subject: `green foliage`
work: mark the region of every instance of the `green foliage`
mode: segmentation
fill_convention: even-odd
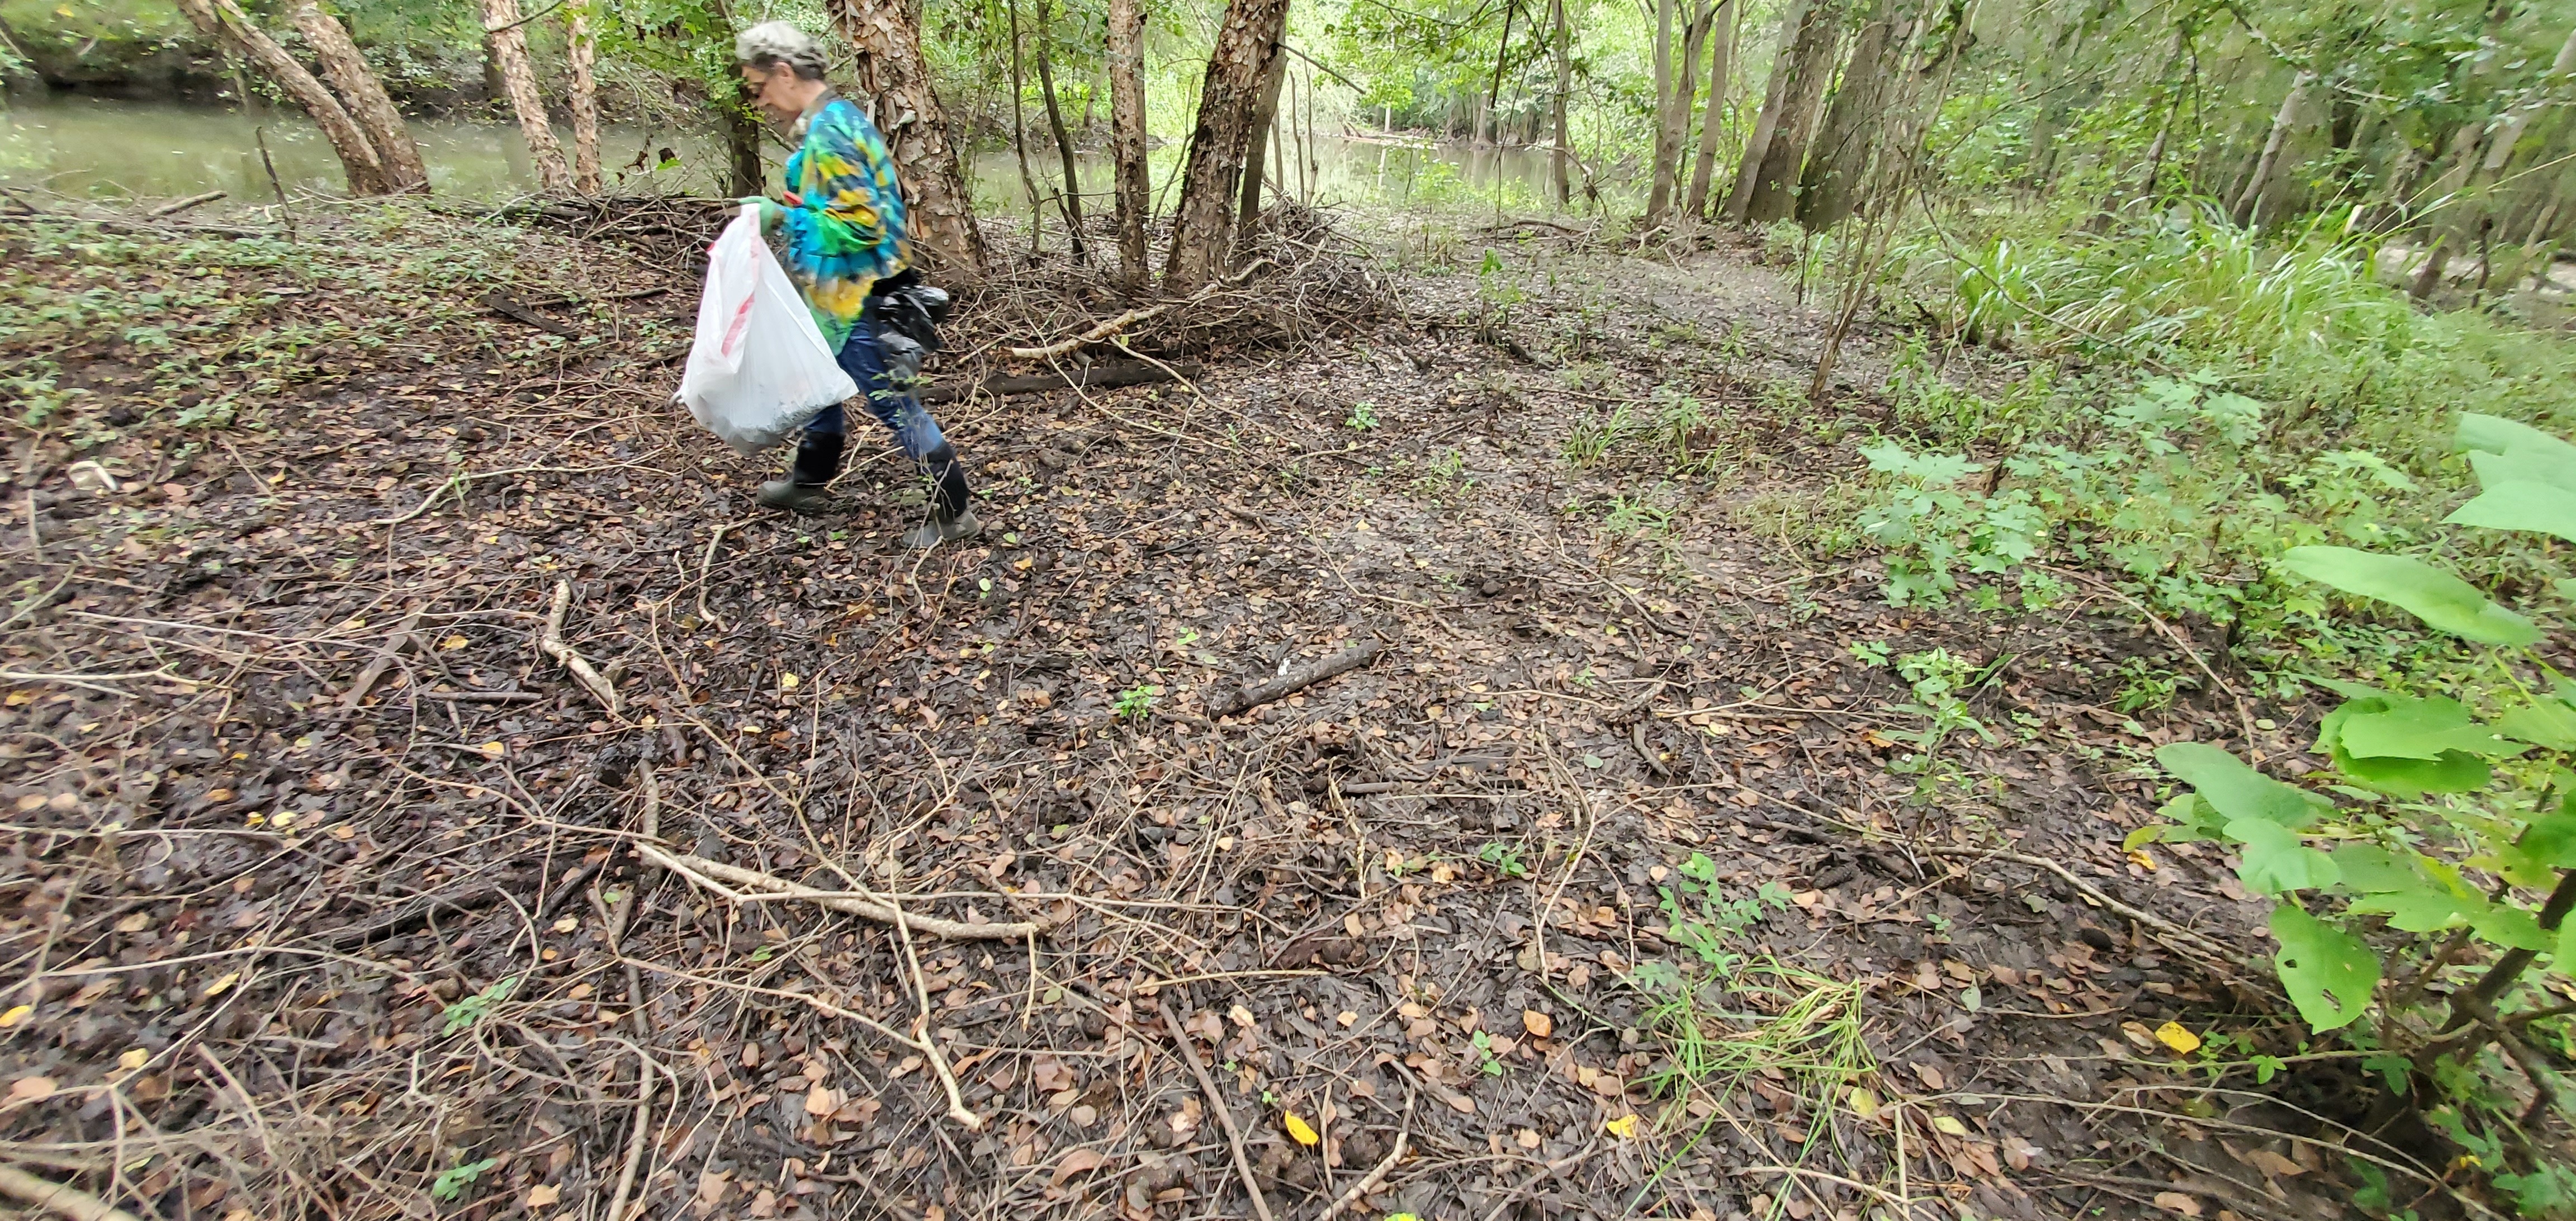
[[[1140,721],[1150,716],[1159,690],[1142,684],[1121,690],[1112,702],[1112,715],[1121,720]]]
[[[446,1006],[442,1014],[443,1023],[442,1038],[471,1028],[487,1018],[493,1010],[511,996],[520,980],[514,976],[497,981],[478,993],[464,997]]]
[[[439,1173],[433,1180],[429,1190],[433,1199],[443,1202],[453,1202],[459,1200],[481,1175],[500,1164],[497,1158],[460,1164]]]
[[[1891,605],[1942,604],[1958,586],[1958,572],[2007,573],[2036,554],[2048,524],[2029,491],[2017,488],[1995,495],[1959,486],[1980,468],[1961,456],[1934,453],[1918,454],[1890,441],[1861,449],[1872,470],[1883,476],[1883,498],[1860,515],[1861,530],[1887,552],[1884,591]]]
[[[1521,848],[1516,844],[1509,845],[1499,842],[1488,842],[1478,850],[1477,859],[1493,867],[1502,875],[1514,878],[1527,878],[1530,872],[1522,857]]]

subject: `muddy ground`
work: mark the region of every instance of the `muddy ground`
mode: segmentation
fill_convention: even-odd
[[[1631,254],[1561,230],[1400,221],[1370,232],[1383,298],[1307,328],[1199,336],[1194,383],[950,402],[940,415],[979,476],[985,537],[923,556],[888,549],[920,498],[892,455],[860,449],[830,515],[790,519],[750,501],[771,463],[737,458],[668,405],[696,294],[686,258],[423,213],[303,216],[299,242],[17,217],[0,226],[19,318],[0,359],[57,372],[45,412],[23,378],[11,428],[5,666],[0,1160],[147,1217],[1300,1217],[1410,1213],[1422,1218],[2332,1216],[2386,1163],[2400,1207],[2461,1208],[2408,1152],[2351,1133],[2372,1095],[2346,1059],[2299,1062],[2259,1085],[2247,1057],[2300,1051],[2249,903],[2215,852],[2119,846],[2159,800],[2141,751],[2186,736],[2296,754],[2298,710],[2240,707],[2203,682],[2183,642],[2083,575],[2043,614],[1890,611],[1867,555],[1827,556],[1806,514],[1840,514],[1901,333],[1862,331],[1831,403],[1798,402],[1826,317],[1739,243]],[[1915,770],[1904,687],[1851,645],[1967,658],[1978,720]],[[1374,641],[1373,662],[1238,716],[1208,715],[1237,688]],[[986,371],[994,342],[1032,343],[997,290],[965,301],[952,386]],[[1650,415],[1662,385],[1701,407],[1662,440],[1609,426],[1621,403]],[[560,641],[614,686],[614,711],[543,647],[556,590],[569,590]],[[2147,672],[2178,677],[2170,708],[2115,708]],[[481,291],[506,292],[562,336],[481,309]]]

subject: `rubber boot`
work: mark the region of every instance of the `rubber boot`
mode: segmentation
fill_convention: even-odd
[[[824,489],[837,476],[846,439],[842,434],[808,433],[802,435],[787,479],[765,482],[757,495],[758,503],[768,507],[798,512],[812,512],[828,500]]]
[[[928,519],[901,537],[902,544],[915,549],[926,549],[979,534],[983,527],[970,506],[971,490],[952,446],[944,444],[923,459],[921,466],[935,480]]]

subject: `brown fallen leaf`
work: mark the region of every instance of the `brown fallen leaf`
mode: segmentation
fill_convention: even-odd
[[[2156,1207],[2188,1218],[2199,1218],[2202,1214],[2202,1206],[2197,1199],[2184,1193],[2167,1191],[2157,1193],[2151,1198]]]
[[[58,1084],[54,1079],[42,1076],[26,1076],[13,1081],[6,1099],[12,1104],[42,1099],[50,1096],[57,1090]]]
[[[532,1209],[554,1206],[559,1200],[561,1190],[559,1186],[551,1184],[538,1184],[530,1188],[525,1199],[525,1208]]]
[[[819,1118],[830,1116],[839,1108],[841,1101],[836,1091],[818,1082],[807,1092],[804,1102],[804,1108],[807,1116]]]
[[[1051,1185],[1060,1188],[1073,1176],[1095,1169],[1104,1164],[1106,1160],[1100,1153],[1087,1148],[1075,1148],[1065,1154],[1058,1164],[1051,1178]]]
[[[1525,1010],[1521,1017],[1524,1028],[1531,1036],[1544,1039],[1550,1037],[1553,1031],[1553,1022],[1551,1017],[1545,1013],[1534,1010]]]

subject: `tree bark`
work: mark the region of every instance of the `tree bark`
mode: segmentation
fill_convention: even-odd
[[[1499,125],[1493,123],[1492,117],[1499,99],[1499,86],[1506,66],[1510,39],[1518,5],[1517,0],[1507,0],[1505,21],[1498,47],[1494,69],[1480,119],[1480,130],[1488,134],[1495,145],[1501,144],[1503,137]]]
[[[1730,85],[1731,63],[1740,9],[1737,0],[1722,0],[1713,19],[1711,39],[1714,44],[1705,110],[1696,162],[1685,202],[1685,210],[1695,218],[1706,218],[1708,211],[1708,201],[1722,129],[1725,97]]]
[[[1242,171],[1261,80],[1279,51],[1289,0],[1230,0],[1204,75],[1199,112],[1188,147],[1165,278],[1165,293],[1183,297],[1220,275],[1229,255],[1234,193]]]
[[[764,188],[765,171],[759,142],[760,128],[746,108],[746,102],[734,99],[714,99],[713,103],[725,135],[728,161],[728,192],[736,196],[746,196],[761,193]]]
[[[1796,209],[1797,220],[1811,233],[1831,228],[1854,212],[1876,148],[1879,129],[1888,112],[1887,86],[1894,70],[1894,18],[1888,0],[1875,0],[1869,18],[1856,37],[1848,65],[1830,103],[1803,173]]]
[[[1790,77],[1782,93],[1780,112],[1755,176],[1745,210],[1746,223],[1763,225],[1789,216],[1816,115],[1826,84],[1834,72],[1839,39],[1840,12],[1835,0],[1820,0],[1809,7],[1800,22],[1789,62]]]
[[[385,195],[394,190],[373,145],[361,127],[332,93],[230,0],[176,0],[183,13],[207,36],[238,49],[314,120],[341,161],[351,194],[359,196]]]
[[[1043,227],[1043,201],[1030,163],[1026,145],[1025,80],[1023,65],[1022,37],[1015,0],[1007,0],[1006,9],[1011,40],[1012,130],[1014,152],[1029,204],[1031,251],[1033,256],[1040,250]]]
[[[1791,75],[1792,54],[1796,37],[1810,0],[1793,0],[1783,13],[1777,32],[1773,67],[1768,78],[1765,99],[1756,117],[1755,125],[1740,158],[1738,171],[1727,201],[1726,218],[1729,223],[1744,224],[1758,174],[1777,127]]]
[[[2302,70],[2295,76],[2276,113],[2264,144],[2242,193],[2230,211],[2236,225],[2243,226],[2253,223],[2256,210],[2272,181],[2289,134],[2298,118],[2298,112],[2307,91],[2318,78],[2315,72]]]
[[[1673,155],[1674,125],[1672,118],[1673,34],[1676,0],[1655,0],[1656,29],[1652,46],[1652,75],[1655,104],[1655,126],[1648,167],[1650,178],[1650,194],[1643,221],[1648,229],[1660,224],[1670,204],[1670,191],[1665,167]]]
[[[586,4],[569,14],[567,53],[570,81],[569,106],[574,130],[573,185],[576,191],[593,196],[603,190],[599,147],[599,114],[595,76],[596,40],[590,28]]]
[[[313,52],[331,86],[376,153],[388,190],[397,193],[427,193],[430,181],[421,155],[404,119],[340,22],[322,10],[316,0],[301,0],[291,9],[290,18]]]
[[[1571,87],[1570,46],[1570,28],[1564,0],[1549,0],[1553,25],[1554,86],[1552,100],[1553,147],[1551,151],[1551,183],[1556,201],[1562,206],[1571,203],[1569,164],[1572,152],[1569,120],[1569,98]]]
[[[860,93],[871,103],[872,118],[886,140],[907,199],[907,221],[916,259],[926,255],[939,266],[972,275],[986,266],[986,249],[973,213],[972,202],[921,45],[917,14],[901,0],[825,0],[825,6],[836,28],[858,51],[855,73]]]
[[[1142,73],[1144,12],[1140,0],[1109,0],[1107,34],[1111,105],[1112,153],[1122,273],[1130,293],[1140,295],[1148,291],[1150,278],[1146,232],[1151,209]]]
[[[1286,55],[1273,56],[1260,84],[1260,95],[1253,114],[1239,196],[1236,222],[1238,234],[1249,232],[1260,211],[1260,193],[1264,180],[1264,157],[1271,153],[1276,134],[1278,108],[1286,75]],[[1276,188],[1284,192],[1286,185],[1283,177]]]
[[[1063,176],[1062,198],[1072,252],[1079,259],[1087,258],[1087,247],[1083,233],[1080,186],[1075,150],[1062,117],[1060,103],[1054,86],[1050,51],[1051,33],[1048,0],[1038,0],[1037,45],[1036,60],[1049,126],[1059,152]]]
[[[560,194],[571,187],[571,174],[553,130],[527,55],[525,33],[517,0],[481,0],[491,59],[500,75],[524,137],[531,164],[538,174],[543,191]]]

